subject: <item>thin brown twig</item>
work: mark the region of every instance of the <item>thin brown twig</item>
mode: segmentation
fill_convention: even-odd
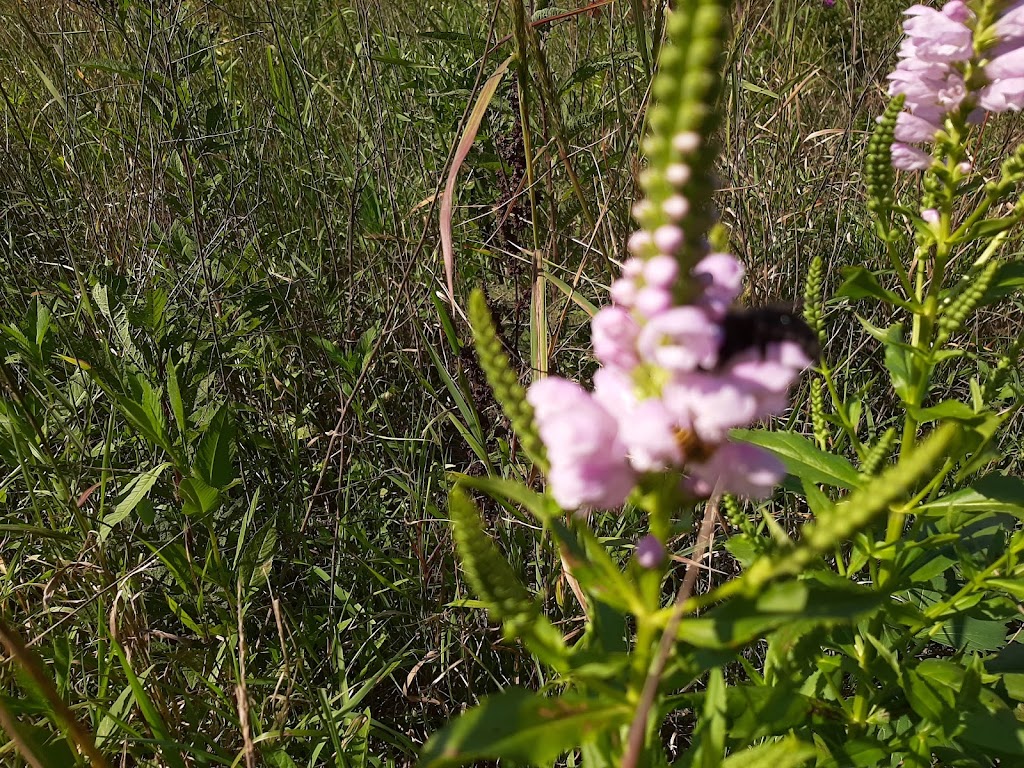
[[[245,756],[246,768],[256,768],[256,752],[251,733],[249,698],[246,677],[247,673],[246,666],[247,649],[244,626],[243,593],[241,579],[237,583],[237,604],[236,608],[238,636],[238,679],[235,690],[237,707]]]
[[[700,566],[700,561],[710,546],[718,507],[717,495],[712,495],[707,503],[692,558],[687,564],[683,581],[676,595],[672,613],[660,641],[656,657],[645,681],[635,715],[628,733],[626,751],[623,758],[622,768],[637,768],[640,756],[643,750],[649,715],[654,703],[662,677],[675,644],[676,635],[684,614],[683,607],[692,594]]]

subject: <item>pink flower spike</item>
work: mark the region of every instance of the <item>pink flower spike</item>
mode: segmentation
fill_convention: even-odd
[[[625,445],[631,465],[639,472],[661,471],[673,466],[678,466],[683,460],[682,450],[677,439],[672,417],[659,399],[649,399],[641,402],[629,413],[628,418],[620,419],[620,436]]]
[[[636,350],[636,341],[639,334],[639,328],[627,310],[617,306],[603,307],[591,320],[591,335],[595,357],[605,366],[615,366],[627,369],[634,367],[638,361]]]
[[[897,117],[895,129],[895,139],[900,142],[915,143],[924,143],[934,141],[936,134],[941,130],[940,126],[921,117],[903,111]]]
[[[664,562],[666,554],[665,548],[662,544],[655,536],[648,534],[637,543],[635,554],[637,562],[642,568],[651,569],[658,567]]]
[[[693,306],[680,306],[663,312],[652,319],[642,329],[638,344],[642,358],[671,371],[693,371],[700,367],[710,367],[715,362],[723,331],[718,324],[711,321],[705,312]]]
[[[665,200],[662,205],[662,209],[667,216],[674,221],[678,221],[687,215],[690,209],[690,205],[687,199],[680,195],[674,195]]]
[[[749,444],[728,442],[724,444],[703,464],[689,464],[690,474],[688,485],[697,496],[707,497],[716,492],[721,493],[725,492],[752,499],[767,498],[786,475],[785,468],[774,455],[758,447]]]
[[[673,138],[672,143],[674,148],[681,153],[687,154],[696,151],[700,146],[701,142],[701,138],[698,133],[691,131],[677,133]]]
[[[657,228],[653,234],[653,239],[657,248],[661,253],[671,255],[675,253],[683,244],[684,236],[681,228],[675,225],[664,225]]]
[[[641,221],[649,216],[653,210],[653,206],[648,200],[642,200],[637,202],[633,205],[632,212],[634,219]]]
[[[630,258],[623,263],[621,271],[624,278],[637,278],[642,274],[645,264],[645,260],[638,258]]]
[[[898,169],[910,171],[915,170],[924,170],[931,166],[932,161],[932,157],[927,153],[921,150],[902,143],[897,142],[892,144],[891,153],[893,166]]]
[[[678,275],[678,263],[674,258],[664,255],[658,255],[648,260],[643,271],[643,278],[647,284],[661,288],[670,288],[674,283]]]
[[[979,95],[978,104],[984,109],[998,113],[1009,111],[1019,111],[1024,108],[1024,78],[1015,78],[996,82],[982,89]]]
[[[650,233],[644,230],[636,230],[630,237],[627,244],[627,248],[630,254],[637,258],[643,258],[649,256],[654,249],[654,244]]]
[[[666,170],[666,178],[674,187],[679,187],[687,183],[691,177],[691,171],[690,167],[682,163],[673,163]]]
[[[610,296],[613,302],[617,305],[629,308],[633,306],[636,300],[639,290],[634,280],[627,278],[620,278],[612,283],[610,290]]]
[[[933,208],[922,210],[921,215],[922,220],[929,224],[938,224],[940,220],[940,214],[938,210]]]
[[[547,451],[550,464],[548,476],[550,494],[564,509],[595,508],[609,508],[621,506],[635,483],[636,477],[628,462],[624,445],[618,437],[618,426],[614,418],[595,397],[575,383],[554,376],[534,382],[527,392],[527,399],[534,409],[538,431]]]

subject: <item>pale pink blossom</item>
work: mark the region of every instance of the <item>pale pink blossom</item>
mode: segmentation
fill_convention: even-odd
[[[636,343],[639,333],[639,327],[628,311],[623,308],[615,306],[603,307],[591,320],[591,337],[595,356],[604,366],[614,366],[626,369],[634,367],[638,362]]]
[[[932,158],[930,154],[914,147],[898,142],[892,144],[891,151],[892,163],[894,167],[903,170],[923,170],[929,168],[932,162]]]
[[[666,551],[664,546],[654,535],[648,534],[641,539],[637,544],[635,553],[637,562],[640,566],[646,569],[651,569],[659,566],[665,561]]]
[[[745,270],[741,262],[729,253],[711,253],[704,257],[692,270],[693,276],[702,289],[698,302],[717,318],[723,317],[729,307],[741,293]]]
[[[742,380],[730,377],[700,372],[676,376],[665,385],[662,396],[666,407],[680,428],[690,430],[702,441],[709,443],[718,443],[725,439],[731,429],[751,424],[760,416],[758,390]]]
[[[727,442],[722,445],[703,463],[693,463],[686,465],[689,472],[688,485],[691,491],[702,498],[715,493],[730,493],[748,498],[757,499],[768,497],[785,476],[785,468],[774,455],[759,447],[744,443]]]
[[[614,281],[610,288],[610,297],[615,304],[623,307],[630,308],[634,305],[639,289],[634,279],[623,277]]]
[[[1020,111],[1024,106],[1024,78],[1016,78],[1008,80],[1004,80],[992,83],[981,90],[978,101],[979,105],[989,111],[999,113],[1009,111]]]
[[[644,267],[643,276],[646,283],[655,287],[666,288],[672,287],[678,275],[679,268],[678,263],[674,258],[664,255],[657,255],[648,260]]]
[[[652,318],[668,310],[672,305],[673,300],[671,292],[665,288],[652,285],[643,287],[637,294],[633,305],[637,311],[647,318]]]
[[[555,377],[549,377],[533,383],[527,393],[527,400],[533,406],[538,432],[547,450],[550,466],[548,474],[549,489],[553,498],[565,509],[602,509],[618,507],[623,503],[635,484],[636,477],[627,459],[625,446],[619,438],[617,421],[596,398],[577,384]]]
[[[903,25],[906,36],[900,55],[904,58],[915,58],[923,61],[943,63],[968,61],[973,53],[973,32],[964,23],[971,15],[966,5],[958,0],[945,4],[941,12],[923,5],[914,5],[904,13],[910,17]]]
[[[684,236],[681,228],[672,224],[668,224],[657,228],[653,234],[654,243],[659,251],[664,254],[674,254],[683,244]]]
[[[677,221],[686,216],[690,209],[689,201],[684,197],[680,195],[673,195],[664,201],[662,208],[663,212],[672,220]]]
[[[631,465],[639,472],[659,471],[678,466],[682,463],[684,457],[676,435],[676,430],[672,416],[661,401],[655,397],[638,403],[630,412],[622,414],[619,420],[619,434],[625,446]]]
[[[679,306],[667,310],[652,318],[642,329],[638,341],[638,348],[642,358],[667,370],[684,372],[714,365],[722,336],[722,329],[717,323],[713,322],[703,310],[692,306]]]
[[[934,141],[936,134],[941,130],[941,126],[914,114],[903,112],[898,115],[895,130],[895,139],[900,142],[915,143],[924,143]]]

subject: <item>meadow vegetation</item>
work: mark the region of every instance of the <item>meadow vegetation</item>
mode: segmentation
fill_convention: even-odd
[[[445,178],[484,83],[515,50],[513,3],[206,0],[0,0],[0,496],[0,765],[31,753],[44,765],[74,765],[75,722],[91,733],[109,765],[409,766],[428,736],[480,697],[508,685],[541,687],[546,672],[522,647],[504,641],[463,582],[447,520],[448,471],[533,477],[477,365],[465,316],[446,300],[438,218]],[[483,284],[514,365],[586,381],[593,372],[587,324],[623,257],[660,16],[656,3],[538,3],[530,18],[539,46],[502,77],[459,175],[453,220],[456,298]],[[823,257],[825,295],[838,284],[842,266],[883,264],[864,205],[863,148],[884,104],[903,2],[752,0],[736,4],[724,80],[719,205],[733,251],[747,264],[747,304],[798,302],[811,258]],[[857,408],[867,444],[895,422],[898,405],[879,383],[885,370],[875,342],[861,331],[847,297],[826,302],[827,356],[845,371],[843,396]],[[488,529],[567,635],[583,621],[555,551],[510,504],[484,507]],[[1018,335],[1020,306],[1009,299],[981,311],[968,330],[985,371]],[[626,554],[638,531],[636,515],[600,517],[599,535]],[[782,490],[774,501],[778,521],[790,531],[808,515],[804,502]],[[1013,121],[984,137],[995,163],[1021,140]],[[808,433],[807,390],[800,390],[787,426]],[[665,727],[666,744],[686,743],[693,723],[682,715]],[[1017,428],[1004,435],[1002,469],[1017,469]],[[955,363],[942,370],[954,395],[969,387]],[[724,552],[715,568],[737,568]]]

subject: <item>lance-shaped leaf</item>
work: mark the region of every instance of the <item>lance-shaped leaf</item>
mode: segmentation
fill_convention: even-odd
[[[516,687],[487,698],[477,707],[468,711],[430,738],[421,752],[420,768],[438,768],[468,764],[478,760],[501,759],[533,765],[551,765],[561,755],[590,741],[598,735],[628,723],[631,711],[624,699],[610,702],[569,694],[552,699]]]

